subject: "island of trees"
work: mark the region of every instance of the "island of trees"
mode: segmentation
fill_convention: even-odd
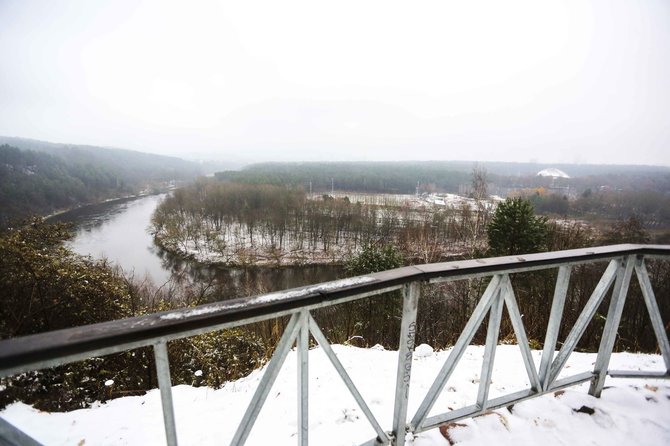
[[[435,262],[484,247],[483,236],[493,203],[485,199],[456,206],[436,206],[412,196],[395,195],[377,196],[355,194],[333,195],[308,193],[302,188],[269,184],[238,183],[199,179],[195,184],[177,190],[158,207],[152,219],[152,230],[158,243],[166,249],[203,262],[215,262],[233,265],[274,265],[316,263],[339,263],[371,244],[390,244],[396,246],[409,261],[416,262]]]

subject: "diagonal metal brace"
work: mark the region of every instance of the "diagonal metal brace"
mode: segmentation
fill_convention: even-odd
[[[599,397],[603,389],[612,352],[614,345],[624,306],[634,265],[635,258],[629,255],[619,266],[616,280],[609,307],[607,319],[604,327],[600,345],[594,368],[594,378],[591,383],[589,393],[594,396]]]
[[[666,371],[670,374],[670,346],[658,306],[643,257],[636,258],[635,269],[642,293],[658,343],[666,367]]]
[[[299,321],[301,317],[299,313],[294,313],[291,318],[279,342],[270,362],[244,415],[232,440],[231,445],[236,446],[243,445],[246,441],[251,430],[278,374],[297,336],[300,326]]]
[[[552,363],[549,373],[549,378],[544,384],[545,388],[550,388],[552,383],[555,381],[586,329],[589,323],[593,318],[597,310],[614,281],[621,260],[612,260],[603,274],[600,280],[586,304],[556,357]]]
[[[419,431],[429,412],[432,408],[465,351],[490,308],[499,291],[502,275],[498,274],[493,277],[456,343],[451,352],[427,393],[423,401],[411,421],[410,426],[413,431]]]
[[[518,345],[521,353],[532,390],[537,391],[541,389],[540,380],[534,364],[523,322],[509,276],[506,276],[503,285],[504,295],[504,299],[517,340]]]
[[[391,440],[376,419],[355,385],[339,360],[325,336],[311,315],[309,317],[309,328],[311,333],[314,338],[322,348],[324,352],[340,376],[349,391],[374,429],[382,443],[387,443]]]

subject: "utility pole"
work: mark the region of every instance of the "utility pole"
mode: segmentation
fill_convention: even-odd
[[[334,178],[331,178],[331,195],[334,195]]]

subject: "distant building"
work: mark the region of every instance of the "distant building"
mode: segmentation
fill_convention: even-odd
[[[537,173],[537,176],[556,178],[570,178],[570,176],[566,173],[559,169],[555,168],[548,168],[542,170]]]

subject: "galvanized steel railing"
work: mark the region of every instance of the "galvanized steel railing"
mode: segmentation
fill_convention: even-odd
[[[670,346],[645,264],[645,258],[670,258],[670,246],[648,245],[618,245],[612,246],[516,256],[441,263],[408,267],[277,293],[204,305],[195,308],[178,310],[24,337],[0,342],[0,377],[153,345],[163,409],[166,441],[169,446],[178,444],[172,400],[167,343],[172,340],[288,315],[290,319],[232,441],[233,445],[243,445],[289,352],[296,343],[298,355],[298,445],[308,445],[308,355],[310,334],[322,348],[377,434],[366,445],[388,444],[404,445],[407,433],[418,433],[451,421],[474,416],[572,385],[590,381],[590,394],[600,396],[607,375],[619,377],[670,377]],[[404,292],[393,417],[389,431],[375,417],[337,357],[311,314],[312,310],[400,289]],[[478,277],[492,277],[459,338],[418,409],[408,422],[407,415],[418,303],[421,282],[436,283]],[[607,369],[633,271],[635,271],[665,365],[665,372],[619,372]],[[509,274],[556,268],[558,273],[539,371],[535,368]],[[487,315],[489,319],[479,389],[475,404],[429,417],[429,413],[469,344]],[[488,395],[503,306],[507,307],[530,383],[529,389],[492,399]],[[558,353],[554,357],[572,266],[596,262],[610,262]],[[566,362],[613,284],[612,296],[595,365],[592,371],[557,379]],[[39,443],[0,417],[0,444],[35,445]]]

